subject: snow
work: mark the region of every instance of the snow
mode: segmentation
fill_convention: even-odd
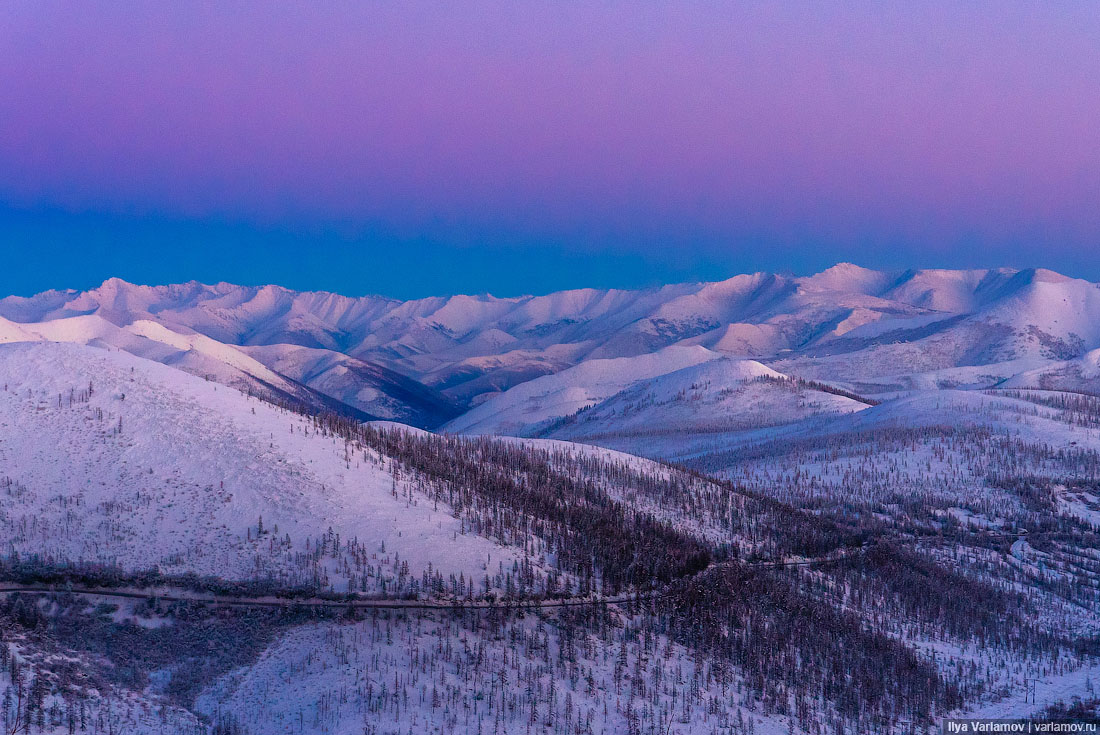
[[[274,384],[283,383],[283,378],[239,350],[200,334],[185,335],[174,332],[155,322],[144,320],[139,320],[127,326],[127,331],[171,346],[182,351],[194,351],[229,365],[249,374]]]
[[[632,357],[586,361],[575,367],[523,383],[478,406],[445,427],[446,431],[472,433],[524,434],[533,426],[550,419],[566,416],[617,393],[637,381],[672,372],[687,366],[717,359],[721,356],[703,347],[670,347],[655,353]]]
[[[1071,516],[1100,529],[1100,493],[1087,491],[1082,489],[1071,490],[1063,485],[1055,485],[1054,489],[1056,494],[1055,500],[1061,513]]]
[[[304,419],[232,390],[127,353],[62,343],[0,344],[0,461],[12,486],[0,520],[12,547],[62,559],[112,561],[130,568],[160,567],[163,572],[189,571],[237,579],[253,577],[259,571],[292,575],[303,573],[290,558],[309,538],[315,541],[329,530],[378,550],[377,567],[393,566],[395,554],[418,576],[430,564],[440,572],[480,576],[488,559],[509,563],[517,552],[461,531],[461,524],[444,508],[437,509],[405,481],[399,482],[374,457],[346,456],[343,442],[317,434]],[[272,549],[275,540],[290,535],[291,550]],[[259,518],[273,532],[257,541]],[[78,399],[91,382],[95,391],[86,403]]]
[[[368,722],[376,733],[554,733],[566,717],[609,735],[628,732],[627,704],[641,716],[641,705],[657,705],[646,720],[668,723],[668,733],[712,733],[721,718],[752,717],[757,735],[779,735],[790,732],[783,716],[764,717],[754,710],[760,706],[712,691],[702,692],[702,700],[688,705],[673,702],[667,689],[654,693],[655,703],[627,699],[632,674],[652,680],[657,669],[666,683],[690,678],[694,663],[687,651],[656,634],[655,656],[640,650],[637,642],[621,648],[583,631],[573,645],[576,676],[569,678],[563,669],[549,666],[563,644],[555,621],[535,616],[491,626],[418,616],[414,618],[374,619],[352,624],[302,626],[282,637],[254,665],[225,676],[199,699],[196,709],[208,715],[228,710],[270,735],[306,732],[361,733]],[[535,716],[528,715],[531,695],[524,692],[541,692]],[[614,661],[625,654],[624,676],[616,681]],[[556,693],[553,706],[542,700],[552,683]]]
[[[474,535],[389,461],[318,432],[311,422],[240,392],[261,382],[289,392],[311,388],[386,421],[373,424],[388,431],[421,431],[473,406],[443,426],[453,433],[542,436],[508,440],[547,450],[554,461],[585,454],[652,476],[674,472],[654,459],[682,462],[781,500],[906,523],[1005,529],[1037,512],[995,478],[1024,476],[1049,484],[1051,507],[1066,526],[1100,525],[1100,501],[1090,463],[1100,450],[1100,429],[1086,409],[1052,408],[1051,400],[1100,391],[1100,288],[1044,270],[878,271],[842,264],[805,278],[763,273],[635,291],[588,289],[510,298],[459,295],[406,301],[222,284],[134,285],[112,278],[96,289],[0,299],[0,517],[6,548],[56,559],[82,559],[239,579],[268,575],[289,583],[320,581],[342,592],[350,580],[347,551],[303,562],[321,538],[365,547],[373,593],[405,564],[414,578],[428,570],[480,579],[491,565],[510,564],[524,553]],[[535,615],[509,622],[508,632],[538,638],[538,647],[516,646],[502,631],[434,614],[303,625],[277,637],[258,662],[223,677],[199,700],[204,714],[230,708],[264,732],[421,732],[475,732],[489,681],[463,664],[474,651],[502,670],[546,688],[554,676],[540,663],[562,644],[556,617]],[[1054,701],[1082,693],[1099,668],[1023,659],[967,642],[906,640],[923,651],[989,666],[991,689],[967,714],[1023,717]],[[1032,537],[982,557],[986,569],[1009,568],[1054,629],[1096,627],[1095,613],[1018,580],[1064,574],[1055,555]],[[591,710],[595,731],[625,731],[609,663],[620,654],[604,641],[593,641],[581,657],[597,682],[595,690],[559,677],[554,686],[571,695],[575,712]],[[707,519],[679,517],[625,481],[601,481],[610,497],[710,541],[723,538]],[[665,676],[696,665],[689,653],[656,634],[659,656],[641,655],[632,641],[628,664]],[[121,693],[130,732],[155,732],[147,713],[160,704],[148,693]],[[671,732],[711,732],[708,704],[685,705]],[[371,698],[396,678],[410,695],[398,713]],[[758,733],[787,732],[785,720],[756,715]],[[816,380],[881,402],[873,406],[804,381]],[[447,661],[428,675],[419,670],[429,650]],[[453,696],[444,708],[431,706],[432,685]],[[169,617],[149,617],[138,626],[168,625]],[[545,729],[543,709],[530,731]],[[1036,683],[1026,701],[1024,678]]]
[[[66,692],[52,692],[45,697],[42,709],[45,715],[42,728],[36,725],[18,732],[33,732],[45,735],[68,735],[74,731],[68,723],[71,714],[76,732],[103,733],[126,733],[130,735],[205,735],[206,728],[195,714],[156,695],[109,685],[101,689],[103,683],[86,678],[77,678]],[[18,633],[9,633],[2,644],[21,671],[22,685],[27,688],[32,677],[47,676],[54,664],[76,668],[83,674],[94,669],[93,661],[69,651],[45,650]],[[0,690],[12,692],[12,665],[0,669]],[[0,714],[15,732],[15,705]]]
[[[586,361],[644,356],[672,346],[699,346],[731,356],[789,360],[802,357],[822,371],[814,376],[835,382],[1030,359],[1061,362],[1100,348],[1100,290],[1094,284],[1041,270],[876,271],[841,263],[821,273],[803,278],[764,273],[746,274],[713,283],[687,283],[636,291],[581,289],[538,296],[499,298],[486,295],[435,297],[404,302],[373,296],[358,298],[280,288],[191,283],[151,287],[112,279],[88,292],[47,292],[32,298],[0,298],[1,340],[26,338],[11,327],[93,315],[119,327],[153,321],[175,334],[200,334],[229,346],[299,346],[374,362],[473,402],[548,372],[559,372]],[[1085,378],[1096,378],[1095,354]],[[771,364],[781,372],[812,376]],[[253,373],[254,364],[236,367]]]
[[[20,325],[8,324],[18,329],[6,329],[0,324],[0,342],[41,341],[67,342],[112,347],[176,367],[196,375],[213,378],[224,384],[242,387],[257,380],[292,393],[298,390],[286,378],[270,370],[234,346],[222,343],[200,334],[181,334],[153,321],[140,320],[121,327],[96,314],[86,314]]]
[[[20,325],[16,323],[0,317],[0,343],[15,342],[35,341],[38,337],[25,329]]]
[[[565,438],[588,439],[603,436],[666,436],[673,442],[688,442],[693,435],[718,433],[783,424],[822,414],[840,414],[866,409],[868,405],[848,398],[804,387],[756,361],[722,359],[687,368],[637,383],[594,406],[555,434]]]
[[[957,716],[972,718],[1026,718],[1034,716],[1053,704],[1060,702],[1068,704],[1075,698],[1090,698],[1087,688],[1090,680],[1095,687],[1100,679],[1100,664],[1092,664],[1062,673],[1052,672],[1029,678],[1027,682],[1020,681],[1003,696],[963,711]]]
[[[833,266],[819,273],[804,279],[802,283],[804,287],[833,291],[856,291],[868,294],[877,294],[888,284],[891,278],[890,274],[864,268],[854,264],[845,262]]]
[[[434,426],[460,412],[460,403],[383,366],[330,350],[281,344],[241,347],[242,351],[275,372],[373,416]]]

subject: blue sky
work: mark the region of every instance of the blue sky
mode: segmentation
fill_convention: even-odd
[[[634,287],[681,280],[714,279],[753,270],[814,272],[841,260],[884,268],[1039,266],[1100,280],[1100,136],[1100,15],[1090,3],[623,3],[466,2],[450,4],[281,3],[175,4],[121,0],[72,4],[15,0],[0,4],[0,155],[0,292],[25,294],[49,288],[87,288],[113,275],[145,283],[220,280],[404,297],[453,292],[534,293],[579,286]]]

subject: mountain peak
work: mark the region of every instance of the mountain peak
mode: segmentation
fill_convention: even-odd
[[[1033,282],[1056,283],[1064,283],[1074,281],[1075,279],[1052,270],[1041,268],[1033,268],[1028,271],[1031,275]]]
[[[841,262],[816,274],[800,280],[804,285],[827,290],[867,293],[884,289],[890,277],[887,273],[866,268],[847,262]]]
[[[112,276],[104,280],[103,283],[95,290],[110,289],[120,289],[137,287],[137,285],[116,276]]]

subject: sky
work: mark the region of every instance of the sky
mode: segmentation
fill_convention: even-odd
[[[640,287],[669,281],[711,280],[758,270],[811,273],[843,260],[878,268],[1041,266],[1100,281],[1100,11],[1092,2],[643,2],[233,2],[186,2],[4,0],[0,10],[0,293],[28,294],[49,288],[88,288],[113,275],[137,282],[221,281],[403,297],[462,292],[513,295],[584,286]]]

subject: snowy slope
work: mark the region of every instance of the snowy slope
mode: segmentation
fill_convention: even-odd
[[[1068,391],[1077,391],[1100,394],[1100,349],[1095,349],[1079,357],[1065,361],[1049,362],[1039,367],[1014,374],[1002,382],[998,387],[1007,388],[1041,388]]]
[[[372,590],[398,591],[399,567],[415,577],[428,569],[476,580],[525,556],[482,537],[426,496],[418,477],[369,451],[353,450],[315,423],[221,384],[175,369],[165,354],[190,354],[242,372],[282,374],[333,358],[331,349],[233,346],[139,319],[119,327],[99,314],[86,314],[0,328],[20,341],[0,344],[0,525],[9,549],[61,559],[91,559],[168,572],[194,571],[234,579],[271,575],[289,584],[321,580],[342,592],[358,559],[346,551],[349,542],[364,550]],[[730,358],[698,345],[680,345],[633,357],[591,360],[502,393],[479,406],[486,420],[546,421],[574,403],[589,407],[554,429],[618,446],[620,439],[730,477],[767,496],[749,516],[743,497],[704,480],[660,487],[651,478],[681,476],[668,466],[610,449],[551,439],[509,439],[547,452],[560,467],[597,458],[611,467],[589,476],[616,501],[715,543],[729,542],[732,529],[751,528],[754,542],[775,532],[758,513],[778,497],[853,519],[869,515],[912,523],[938,520],[998,528],[1032,517],[1034,500],[992,481],[997,474],[1093,480],[1100,434],[1085,412],[1043,404],[1051,390],[951,390],[937,385],[896,393],[875,406],[788,377],[757,361]],[[812,599],[779,595],[745,609],[763,617],[732,618],[726,634],[765,642],[767,658],[754,668],[726,664],[702,646],[678,639],[637,606],[522,614],[406,612],[307,620],[294,613],[261,634],[263,652],[212,672],[192,710],[207,716],[233,712],[248,733],[458,732],[565,731],[744,732],[799,732],[793,715],[835,725],[834,704],[811,692],[799,706],[783,709],[753,693],[766,684],[799,682],[801,671],[767,669],[772,656],[792,638],[783,614]],[[816,595],[840,594],[837,608],[895,636],[952,676],[968,661],[988,688],[966,708],[1007,706],[1021,713],[1021,678],[1043,681],[1039,702],[1082,691],[1096,664],[999,647],[997,641],[946,635],[932,618],[891,608],[893,596],[848,587],[841,568],[808,569],[804,581],[838,581],[813,588]],[[1010,576],[1055,630],[1092,631],[1096,614],[1023,577]],[[118,722],[136,732],[157,732],[158,688],[173,675],[163,669],[142,689],[115,692]],[[975,577],[1010,563],[1032,575],[1055,570],[988,545],[942,551],[949,565],[970,563]],[[142,618],[133,607],[110,612],[122,630],[182,626],[194,610],[172,611],[149,602]],[[1051,521],[1094,518],[1097,497],[1086,487],[1060,485]],[[190,713],[169,708],[162,729],[193,727]],[[865,272],[860,287],[876,292],[886,286]],[[745,579],[754,584],[788,578],[771,573]],[[1087,565],[1093,551],[1074,548],[1073,558]],[[1034,356],[1000,369],[1032,368]],[[211,610],[211,618],[233,621],[235,613]],[[1088,355],[1064,364],[1089,369]],[[819,648],[825,661],[845,651]]]
[[[423,384],[381,365],[351,357],[335,351],[288,345],[271,345],[239,348],[246,354],[288,378],[372,416],[394,420],[426,428],[433,428],[463,413],[464,405]]]
[[[876,271],[842,263],[814,276],[799,277],[762,273],[736,276],[721,282],[677,284],[638,291],[583,289],[504,299],[487,295],[436,297],[404,302],[380,297],[354,298],[324,293],[302,293],[280,288],[191,283],[156,287],[132,285],[115,278],[88,292],[48,292],[29,298],[0,298],[0,316],[20,325],[94,314],[118,326],[152,320],[179,334],[198,333],[232,346],[304,346],[317,352],[297,354],[302,374],[318,371],[342,354],[429,384],[460,401],[482,402],[483,397],[588,360],[640,356],[674,345],[701,346],[735,356],[784,362],[779,371],[828,380],[850,380],[1025,359],[1070,360],[1100,346],[1100,291],[1095,284],[1039,269]],[[336,385],[336,394],[355,396],[352,386]],[[318,364],[308,365],[305,355],[310,353]]]
[[[17,342],[36,341],[39,337],[33,334],[19,324],[0,317],[0,343]]]
[[[456,432],[552,436],[601,443],[654,457],[699,457],[740,445],[742,432],[812,420],[813,427],[865,406],[794,383],[745,380],[736,366],[757,365],[791,378],[815,380],[879,400],[940,391],[1032,388],[1100,392],[1100,291],[1095,284],[1039,269],[877,271],[841,264],[808,278],[758,273],[711,283],[679,284],[637,291],[581,289],[531,297],[453,296],[408,301],[295,292],[275,287],[189,284],[149,287],[112,279],[90,292],[49,292],[29,298],[0,298],[0,341],[55,340],[117,348],[223,384],[361,418],[380,418]]]
[[[598,403],[546,429],[541,435],[606,445],[648,456],[671,456],[684,447],[732,432],[787,424],[816,416],[838,416],[868,408],[867,404],[851,398],[826,392],[791,379],[755,361],[718,359],[638,382]]]
[[[454,432],[513,435],[526,435],[545,422],[566,416],[595,404],[639,381],[719,358],[719,353],[697,347],[670,347],[652,354],[612,359],[593,359],[558,373],[523,383],[483,403],[444,427],[448,431]]]
[[[88,314],[19,325],[10,322],[0,325],[0,342],[47,341],[92,345],[122,350],[143,358],[154,360],[194,375],[246,391],[319,410],[356,415],[369,419],[369,414],[276,373],[246,354],[238,347],[222,343],[198,333],[173,331],[156,322],[141,320],[120,327],[97,314]]]
[[[269,648],[255,665],[224,676],[198,700],[197,709],[208,716],[228,709],[269,735],[309,732],[350,734],[364,732],[364,722],[381,724],[380,732],[451,733],[554,733],[556,723],[568,724],[571,732],[630,733],[634,720],[643,719],[677,733],[711,733],[719,722],[727,726],[752,719],[755,735],[782,735],[800,730],[784,716],[763,712],[748,694],[725,696],[715,687],[687,699],[683,693],[689,680],[704,674],[705,666],[663,635],[639,632],[618,646],[582,630],[565,636],[556,622],[531,617],[504,623],[502,633],[487,626],[463,625],[454,619],[363,622],[340,626],[310,625],[296,629]],[[630,698],[617,662],[640,680],[669,682],[654,689],[646,713]],[[553,666],[551,662],[576,659],[569,669]],[[407,698],[393,696],[394,691],[411,693]],[[654,655],[646,646],[655,646],[661,655]],[[569,670],[583,674],[569,677]]]
[[[679,462],[796,504],[839,503],[853,507],[862,506],[886,515],[905,513],[912,504],[968,522],[997,525],[1010,518],[1080,517],[1084,505],[1069,494],[1038,511],[1012,489],[1012,478],[1026,478],[1030,482],[1065,483],[1072,478],[1087,485],[1100,477],[1100,418],[1076,408],[1059,408],[1060,394],[1038,392],[937,390],[906,393],[876,406],[845,414],[811,417],[785,425],[646,442],[641,436],[606,441],[615,447]]]
[[[192,571],[234,579],[270,574],[301,583],[319,570],[296,560],[294,555],[330,532],[365,546],[383,576],[392,572],[397,557],[416,576],[429,565],[469,576],[482,570],[487,558],[510,560],[515,554],[479,537],[461,533],[460,524],[444,509],[435,509],[370,455],[346,456],[343,443],[317,434],[304,419],[220,385],[127,353],[80,345],[44,342],[0,345],[0,467],[11,499],[2,509],[6,540],[16,550],[45,554],[58,559],[112,561],[133,569],[159,566],[165,572]],[[338,572],[325,568],[333,585],[342,578]],[[267,533],[257,539],[261,517]]]

